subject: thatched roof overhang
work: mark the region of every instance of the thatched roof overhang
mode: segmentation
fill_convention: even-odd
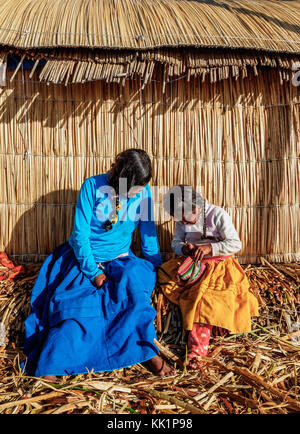
[[[0,0],[0,60],[5,63],[9,54],[19,55],[20,61],[16,71],[20,68],[24,59],[33,59],[32,77],[37,67],[40,80],[51,83],[78,83],[97,80],[122,83],[135,75],[142,79],[143,85],[150,81],[157,70],[165,83],[179,76],[200,77],[204,81],[207,77],[213,82],[231,77],[246,77],[250,68],[256,75],[261,67],[278,68],[281,81],[291,79],[293,72],[300,64],[300,2],[296,0],[260,0],[256,1],[204,0],[195,1],[179,0],[65,0],[62,7],[62,0]]]

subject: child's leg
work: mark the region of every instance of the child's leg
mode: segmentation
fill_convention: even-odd
[[[201,356],[206,356],[208,352],[210,338],[212,330],[212,326],[208,324],[194,323],[193,327],[189,334],[188,341],[188,360],[190,360],[194,357]]]
[[[221,327],[214,326],[212,332],[212,336],[217,337],[225,337],[229,335],[230,334],[228,330]]]

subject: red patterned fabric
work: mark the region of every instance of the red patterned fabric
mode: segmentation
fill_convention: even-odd
[[[213,326],[206,324],[194,323],[193,327],[189,334],[188,341],[188,361],[195,357],[201,356],[205,357],[207,355],[209,346],[209,342]]]
[[[26,274],[26,268],[21,265],[15,265],[15,263],[11,260],[10,260],[5,252],[0,252],[0,264],[1,268],[0,275],[0,281],[5,280],[13,280],[18,276]]]

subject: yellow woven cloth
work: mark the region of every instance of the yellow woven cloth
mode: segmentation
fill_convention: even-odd
[[[188,288],[177,277],[177,270],[185,258],[180,257],[168,261],[162,265],[158,272],[158,285],[166,297],[172,302],[176,304],[180,307],[183,319],[183,325],[186,330],[191,330],[194,322],[197,322],[209,324],[227,329],[232,333],[251,331],[251,316],[258,316],[258,302],[256,297],[251,291],[249,280],[237,260],[233,257],[222,259],[217,264],[213,261],[203,261],[207,267],[200,279]]]

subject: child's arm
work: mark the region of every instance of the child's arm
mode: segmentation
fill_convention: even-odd
[[[216,243],[211,243],[212,252],[212,256],[224,256],[231,255],[241,250],[242,244],[239,237],[237,232],[232,222],[232,220],[228,213],[224,210],[222,210],[222,213],[217,217],[216,226],[222,240]]]
[[[174,237],[172,243],[172,248],[177,255],[181,256],[185,254],[182,250],[185,245],[185,232],[182,226],[178,221],[175,226]]]

